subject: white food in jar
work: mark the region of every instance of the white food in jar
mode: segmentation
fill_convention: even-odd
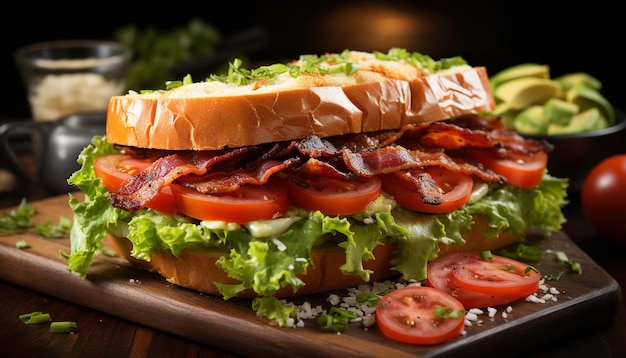
[[[119,95],[123,90],[124,82],[107,81],[100,73],[77,73],[73,74],[49,75],[45,76],[40,83],[33,87],[29,96],[31,104],[33,119],[40,121],[51,121],[73,113],[106,110],[109,101],[112,96]]]

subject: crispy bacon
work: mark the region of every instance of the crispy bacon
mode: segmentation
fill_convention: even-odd
[[[138,210],[158,194],[162,187],[174,183],[193,188],[202,193],[210,194],[234,191],[242,185],[262,185],[274,174],[284,171],[291,171],[343,179],[352,179],[359,176],[366,177],[431,166],[439,166],[458,173],[467,173],[489,182],[505,182],[504,178],[479,164],[466,159],[463,152],[467,148],[477,148],[490,151],[503,157],[509,152],[528,153],[553,150],[548,142],[526,139],[514,132],[506,130],[500,120],[485,120],[475,115],[457,119],[453,123],[439,122],[407,125],[399,130],[354,134],[325,138],[310,136],[301,140],[214,151],[182,151],[176,153],[125,148],[126,153],[148,156],[162,155],[140,174],[134,176],[117,191],[109,193],[109,200],[114,206],[128,210]],[[427,177],[409,177],[427,196],[436,202],[437,195]]]
[[[253,147],[248,147],[227,151],[222,151],[217,155],[211,155],[206,152],[184,152],[180,154],[172,154],[161,157],[157,159],[149,166],[140,173],[134,176],[116,191],[109,193],[109,200],[113,206],[127,210],[135,210],[139,209],[156,196],[163,187],[188,174],[199,175],[205,174],[208,168],[220,162],[231,160],[237,157],[245,154],[254,149]]]
[[[364,153],[354,153],[347,151],[344,152],[344,159],[350,170],[358,175],[368,177],[380,174],[386,174],[403,170],[432,166],[440,166],[454,172],[472,174],[486,181],[495,182],[504,182],[505,179],[488,169],[464,161],[458,158],[453,158],[442,152],[432,152],[414,151],[398,146],[389,146],[372,152]]]
[[[420,173],[416,173],[412,171],[401,171],[394,174],[400,177],[404,180],[411,182],[423,200],[424,204],[435,205],[440,205],[443,201],[443,193],[441,189],[436,186],[436,182],[429,173],[424,172]]]
[[[271,175],[292,167],[300,163],[300,158],[289,158],[284,161],[267,160],[263,162],[258,162],[256,166],[249,168],[241,168],[231,172],[213,172],[202,177],[202,180],[194,180],[194,182],[182,182],[183,185],[194,189],[203,194],[211,194],[231,192],[246,184],[259,185],[265,184],[269,179]]]
[[[426,147],[435,147],[450,150],[468,147],[493,150],[497,152],[501,155],[512,152],[526,154],[542,151],[548,152],[552,150],[552,145],[545,141],[532,140],[523,137],[514,132],[504,130],[504,128],[495,128],[473,129],[465,128],[455,124],[440,122],[433,123],[424,123],[413,125],[408,125],[402,128],[403,136],[403,140],[416,140],[422,145]]]

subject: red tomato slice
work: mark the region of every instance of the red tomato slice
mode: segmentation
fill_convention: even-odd
[[[102,180],[104,186],[110,191],[116,191],[132,176],[142,171],[153,162],[149,159],[139,160],[126,155],[116,154],[112,154],[99,157],[94,160],[94,167],[96,176]],[[171,190],[169,186],[161,189],[160,193],[145,205],[147,207],[165,214],[171,215],[176,212],[176,204]]]
[[[287,192],[281,180],[271,180],[264,185],[245,185],[232,192],[221,194],[203,194],[192,189],[175,184],[171,185],[179,212],[191,217],[202,220],[216,220],[244,224],[251,221],[276,218],[285,214],[291,207]]]
[[[377,177],[373,177],[362,179],[346,180],[342,180],[320,176],[301,177],[290,176],[285,179],[290,200],[293,204],[298,207],[313,211],[318,210],[326,215],[348,215],[360,212],[364,210],[374,201],[378,198],[381,190],[381,180]]]
[[[473,186],[473,180],[470,175],[462,173],[455,173],[444,168],[438,167],[428,167],[422,171],[429,173],[435,181],[435,185],[443,191],[443,202],[438,205],[433,205],[425,203],[412,183],[399,177],[394,174],[390,174],[383,176],[383,189],[394,197],[397,203],[405,207],[419,212],[436,213],[444,213],[451,212],[460,208],[468,201],[471,195]]]
[[[510,184],[524,188],[533,188],[541,183],[548,159],[548,155],[543,151],[528,155],[518,154],[513,155],[511,158],[503,159],[484,151],[470,151],[475,160],[476,160],[495,172],[505,177]]]
[[[482,259],[479,253],[472,253],[456,260],[453,266],[452,273],[455,283],[459,286],[471,291],[494,295],[503,295],[523,297],[527,296],[537,291],[541,275],[537,272],[533,270],[526,271],[529,266],[528,264],[504,257],[493,254],[491,259]]]
[[[427,281],[428,285],[443,291],[451,295],[460,301],[466,309],[475,308],[482,308],[506,304],[525,297],[526,296],[502,294],[498,295],[487,293],[475,292],[464,288],[458,285],[453,276],[454,263],[469,255],[466,253],[450,253],[439,257],[429,263],[427,267]]]
[[[459,336],[464,328],[465,318],[464,311],[458,318],[445,318],[437,316],[434,311],[438,308],[448,308],[455,312],[464,310],[463,305],[457,299],[442,291],[431,287],[421,286],[407,286],[388,293],[379,300],[376,310],[376,319],[379,329],[388,337],[405,343],[418,344],[435,344],[447,341]]]

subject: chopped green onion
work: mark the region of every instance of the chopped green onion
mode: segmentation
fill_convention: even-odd
[[[539,273],[539,272],[535,267],[531,266],[527,266],[524,271],[525,274],[529,273],[527,272],[533,271],[537,273]]]
[[[488,251],[482,251],[480,254],[480,258],[484,260],[491,260],[492,258],[492,254],[490,250],[486,250]]]
[[[546,276],[546,280],[551,281],[558,281],[564,273],[564,271],[561,271],[555,274],[551,274]]]
[[[37,311],[32,313],[24,314],[20,315],[19,318],[21,320],[25,323],[28,324],[35,324],[51,322],[51,318],[49,314]]]
[[[405,49],[399,48],[391,48],[387,54],[378,51],[374,52],[377,59],[393,61],[398,61],[403,60],[419,68],[424,68],[430,73],[436,73],[450,68],[456,66],[467,64],[466,60],[461,57],[457,56],[449,58],[445,58],[438,61],[434,60],[432,57],[416,52],[410,52]]]
[[[359,71],[359,63],[350,61],[350,50],[346,49],[340,53],[325,54],[320,56],[316,55],[301,55],[298,64],[275,64],[251,70],[242,67],[242,60],[237,58],[229,64],[228,73],[224,75],[211,74],[206,81],[216,81],[240,85],[246,85],[252,80],[261,80],[274,78],[279,74],[287,72],[290,76],[295,78],[304,74],[342,74],[351,75]],[[393,48],[386,54],[379,52],[374,52],[375,57],[380,60],[395,61],[405,61],[416,67],[425,69],[430,73],[435,73],[452,67],[468,64],[465,60],[458,56],[435,61],[429,56],[420,54],[416,52],[410,53],[406,49]],[[181,85],[181,81],[171,81],[168,88],[175,83]]]
[[[437,307],[434,311],[434,315],[437,317],[445,319],[455,319],[463,317],[465,314],[465,310],[453,310],[452,308],[448,307]]]
[[[19,315],[19,319],[25,322],[30,319],[31,316],[37,315],[41,315],[43,313],[40,311],[35,311],[33,312]]]
[[[119,256],[117,252],[113,250],[107,249],[103,249],[101,252],[104,256],[109,257],[117,257]]]
[[[328,313],[321,314],[318,318],[317,323],[320,328],[325,331],[342,332],[346,330],[349,322],[357,317],[355,313],[336,307],[331,307]]]
[[[26,249],[30,248],[30,246],[27,241],[23,240],[20,240],[15,243],[17,244],[15,244],[18,249]]]
[[[76,322],[66,321],[63,321],[59,322],[51,322],[50,327],[50,332],[53,333],[67,333],[72,332],[76,327],[77,329],[77,324]]]
[[[356,295],[356,302],[361,303],[366,303],[376,305],[379,300],[380,300],[380,296],[376,294],[368,293],[360,293]]]
[[[556,251],[555,253],[558,261],[565,266],[569,266],[570,270],[577,273],[582,274],[582,268],[580,264],[581,263],[575,262],[570,260],[566,254],[562,251]]]
[[[498,255],[521,261],[526,262],[540,262],[542,250],[539,247],[526,245],[520,242],[516,247],[515,251],[505,250],[507,249],[502,249],[495,252]]]

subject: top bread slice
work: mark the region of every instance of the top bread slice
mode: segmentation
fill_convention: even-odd
[[[299,139],[312,135],[322,137],[399,128],[406,124],[450,119],[466,114],[492,111],[495,105],[486,68],[463,65],[432,74],[407,62],[376,59],[371,53],[351,51],[350,60],[358,63],[359,69],[353,74],[337,73],[331,74],[309,73],[293,77],[285,72],[270,80],[259,80],[243,85],[213,81],[207,81],[184,85],[171,90],[140,94],[135,92],[111,98],[107,112],[106,138],[111,143],[142,148],[173,150],[213,150]]]

